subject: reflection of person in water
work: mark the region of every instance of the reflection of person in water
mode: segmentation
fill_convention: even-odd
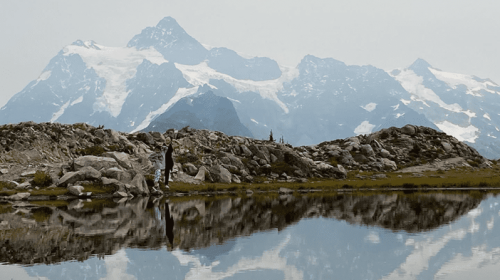
[[[173,245],[174,233],[173,234],[174,221],[172,215],[171,216],[168,202],[165,202],[165,227],[166,235],[173,249]]]
[[[168,183],[169,185],[169,180],[170,172],[173,170],[174,162],[172,157],[173,149],[171,142],[170,145],[169,145],[165,155],[165,184],[166,188],[169,188]]]

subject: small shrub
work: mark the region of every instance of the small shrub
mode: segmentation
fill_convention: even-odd
[[[486,182],[482,181],[479,183],[479,187],[487,187],[490,185]]]
[[[78,149],[76,152],[76,154],[83,155],[89,155],[98,156],[102,155],[105,151],[103,147],[95,145],[94,146],[85,148],[83,149]]]
[[[385,131],[381,133],[380,138],[383,139],[387,139],[389,137],[389,133]]]
[[[10,182],[0,181],[0,190],[4,189],[5,188],[7,189],[15,187],[15,184]]]
[[[339,165],[337,158],[333,157],[330,157],[329,160],[329,162],[332,166],[337,167],[338,163]]]
[[[35,175],[34,176],[33,183],[35,186],[44,187],[50,186],[52,184],[52,180],[51,176],[47,173],[43,171],[36,171]]]
[[[480,165],[476,162],[478,161],[468,160],[469,165],[471,165],[473,167],[477,167]]]
[[[146,181],[146,182],[148,186],[149,187],[153,187],[154,185],[154,175],[146,175],[144,176]]]

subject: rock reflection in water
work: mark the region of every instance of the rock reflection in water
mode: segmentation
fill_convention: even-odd
[[[180,198],[166,199],[138,198],[128,201],[73,201],[67,205],[54,206],[23,202],[0,204],[0,262],[22,264],[47,263],[56,263],[69,260],[85,260],[93,255],[102,256],[117,253],[121,248],[134,247],[156,249],[166,246],[170,250],[177,249],[186,250],[206,248],[214,244],[221,244],[233,238],[271,229],[281,230],[304,218],[320,217],[333,218],[355,224],[380,227],[397,231],[417,232],[431,230],[456,219],[478,206],[482,198],[464,194],[427,194],[413,195],[394,194],[360,196],[348,195],[326,196],[305,195],[301,196],[267,196],[212,198],[200,197],[196,199]]]

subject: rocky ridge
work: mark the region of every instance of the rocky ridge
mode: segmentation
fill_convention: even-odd
[[[474,149],[450,136],[427,127],[408,125],[401,128],[392,127],[370,134],[324,142],[317,145],[296,147],[286,144],[237,136],[228,136],[218,131],[198,130],[187,127],[180,130],[169,129],[165,133],[153,132],[138,132],[130,134],[79,123],[71,125],[64,125],[57,123],[42,123],[27,122],[14,125],[0,125],[0,181],[10,181],[16,189],[28,189],[36,187],[33,182],[21,179],[35,175],[36,171],[43,171],[51,177],[53,186],[67,187],[73,195],[89,196],[81,186],[87,183],[96,183],[100,186],[112,188],[115,196],[151,195],[147,179],[155,172],[148,157],[157,146],[172,143],[174,148],[174,163],[173,180],[189,183],[198,184],[203,181],[227,183],[256,182],[306,182],[308,177],[345,179],[349,170],[360,170],[384,172],[400,170],[425,164],[444,169],[459,166],[482,168],[489,167],[491,163]],[[438,164],[447,161],[448,165]]]

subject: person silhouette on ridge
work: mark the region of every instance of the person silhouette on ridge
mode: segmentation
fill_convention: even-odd
[[[169,179],[170,173],[173,169],[174,163],[172,155],[173,151],[173,148],[171,142],[168,147],[167,151],[165,155],[165,186],[168,190],[169,186],[168,185],[169,183]]]

